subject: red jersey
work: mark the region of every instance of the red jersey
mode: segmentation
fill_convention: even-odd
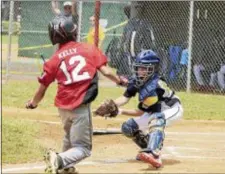
[[[44,64],[44,71],[42,76],[38,79],[40,83],[47,87],[56,79],[58,83],[58,87],[57,94],[55,98],[55,105],[60,108],[72,110],[83,104],[93,101],[97,94],[97,69],[106,64],[107,60],[106,56],[96,47],[85,43],[78,43],[72,41],[60,46],[59,50]]]

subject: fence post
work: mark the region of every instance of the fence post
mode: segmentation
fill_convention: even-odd
[[[190,12],[189,21],[189,30],[188,45],[188,64],[187,79],[187,87],[186,91],[189,92],[190,92],[191,86],[191,73],[192,69],[191,67],[192,51],[192,44],[193,32],[193,28],[194,12],[194,1],[192,1],[194,0],[190,1],[190,10],[189,14]]]
[[[95,28],[94,39],[94,43],[97,48],[99,45],[99,24],[100,14],[101,2],[97,0],[95,2]]]
[[[79,16],[78,23],[78,34],[77,41],[80,42],[81,40],[81,32],[82,18],[83,5],[83,1],[79,1],[79,8],[78,12]]]
[[[13,21],[14,11],[14,1],[10,1],[10,15],[9,20],[8,35],[8,50],[7,57],[6,72],[6,82],[7,82],[9,75],[10,68],[11,56],[11,47],[12,33],[13,35],[12,28]]]

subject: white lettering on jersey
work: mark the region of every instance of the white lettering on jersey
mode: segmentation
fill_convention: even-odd
[[[72,55],[76,53],[77,53],[77,49],[75,48],[71,48],[73,49],[64,50],[64,51],[59,53],[58,55],[59,59],[61,59],[67,56]]]

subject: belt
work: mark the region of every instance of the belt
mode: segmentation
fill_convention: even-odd
[[[172,107],[174,104],[179,103],[181,104],[180,100],[177,98],[173,98],[167,101],[165,101],[166,105],[169,105],[167,106]]]

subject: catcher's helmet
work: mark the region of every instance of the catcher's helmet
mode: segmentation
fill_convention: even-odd
[[[48,27],[49,37],[53,45],[60,43],[60,44],[65,43],[71,41],[76,41],[77,31],[77,25],[74,24],[73,21],[68,18],[64,16],[57,16],[50,22]]]
[[[159,70],[160,59],[154,51],[150,50],[145,50],[138,54],[134,63],[133,64],[133,71],[136,78],[136,85],[140,87],[141,86],[145,84],[145,82],[149,80],[153,75],[158,74]]]

